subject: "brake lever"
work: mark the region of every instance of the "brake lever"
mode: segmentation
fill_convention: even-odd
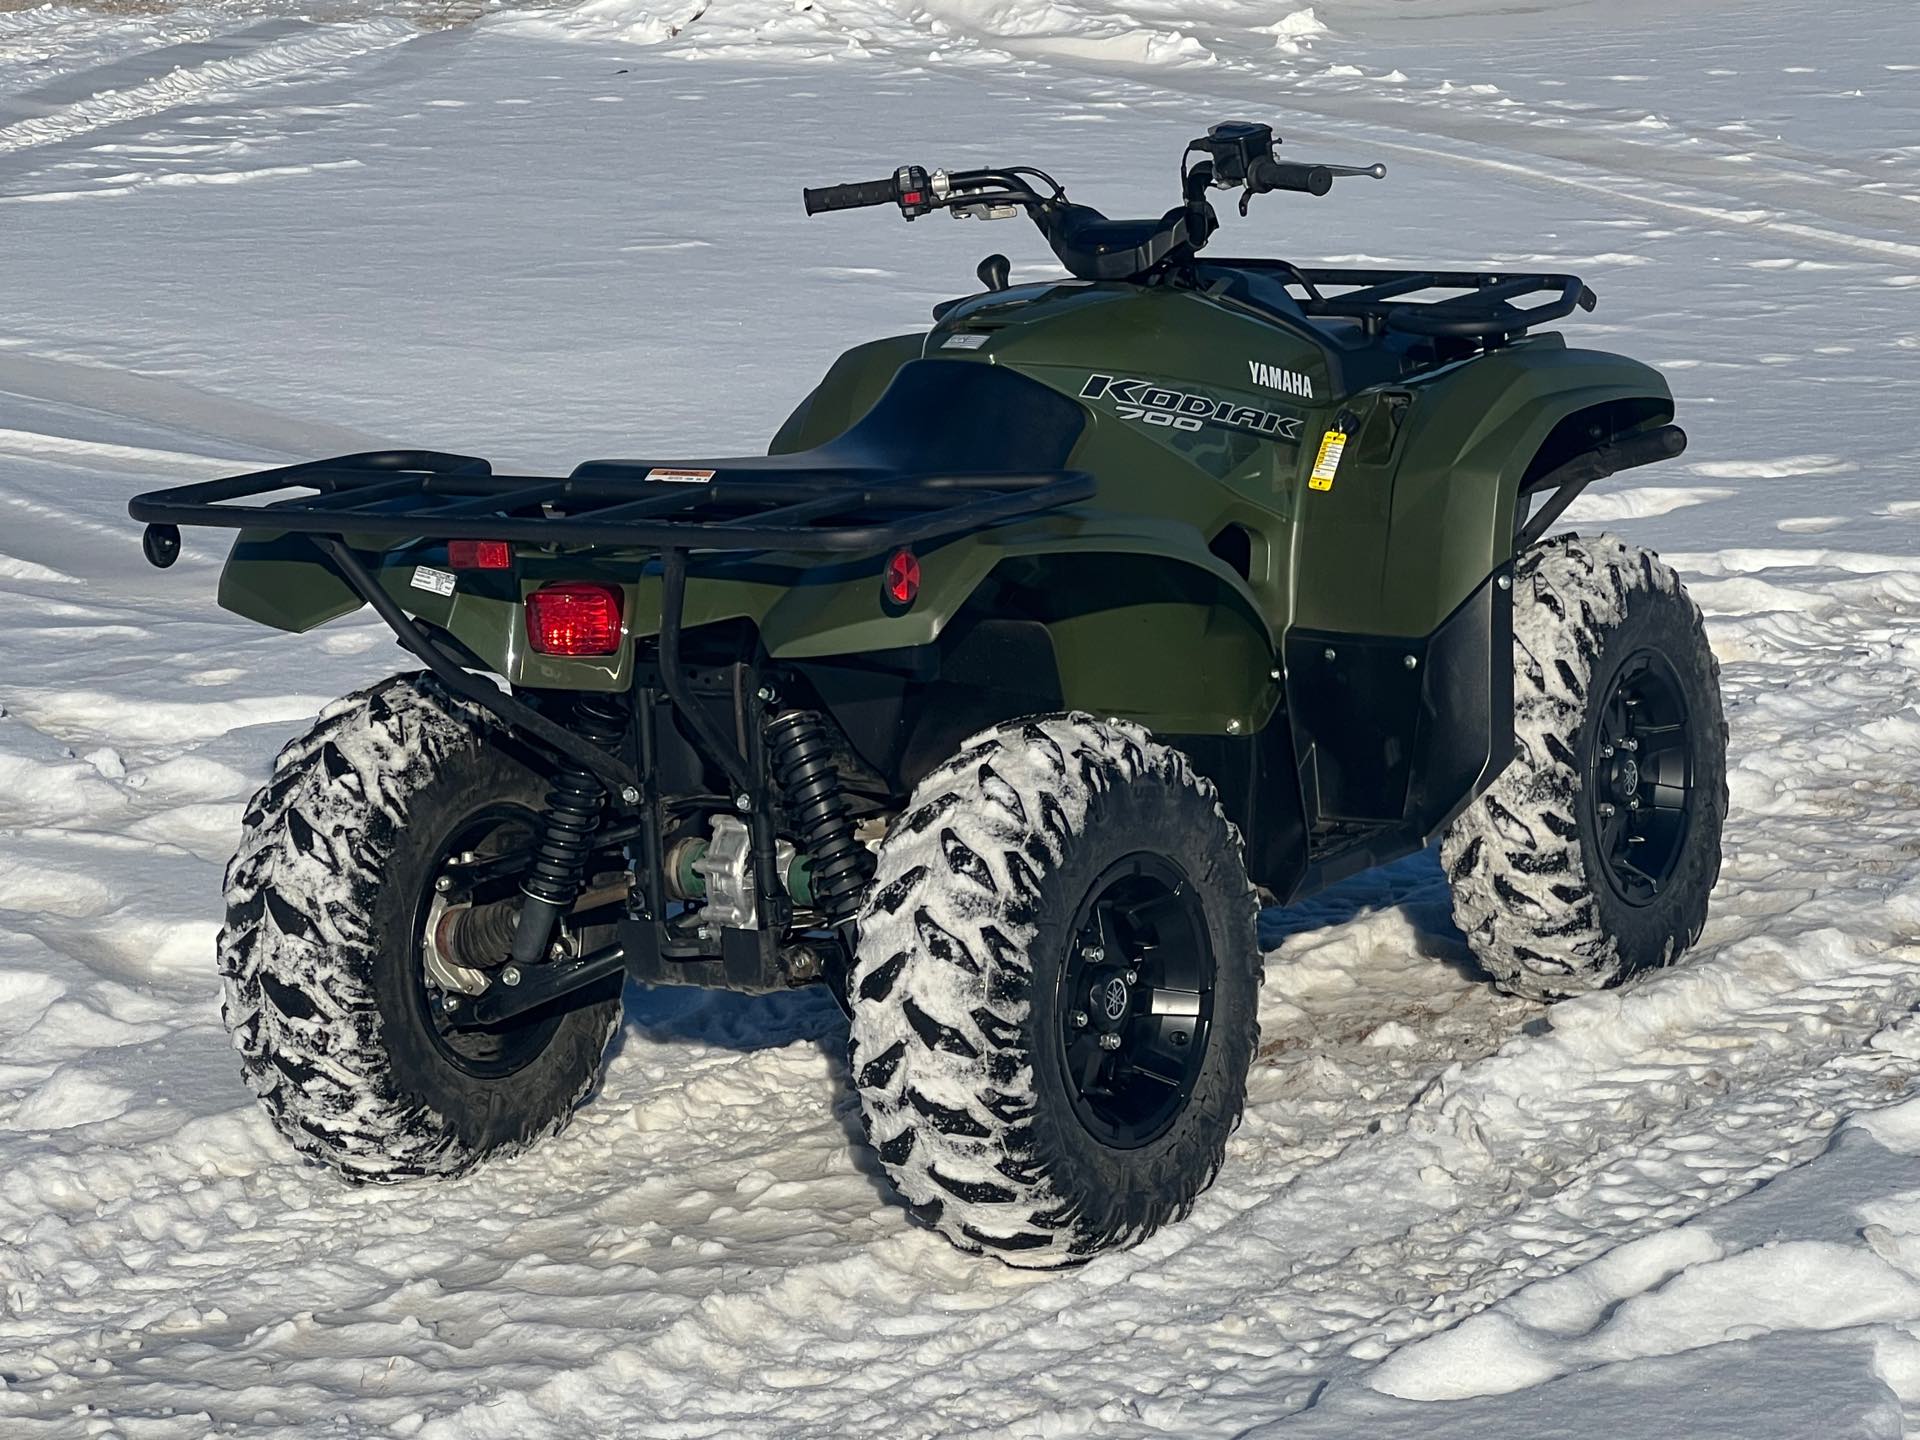
[[[1362,177],[1383,180],[1386,175],[1386,168],[1382,162],[1366,166],[1354,166],[1315,162],[1313,168],[1324,171],[1336,178]],[[1250,187],[1243,190],[1239,198],[1238,211],[1243,218],[1248,215],[1251,200],[1256,192]],[[1232,182],[1224,182],[1223,188],[1230,188]],[[1215,181],[1216,186],[1223,183]]]

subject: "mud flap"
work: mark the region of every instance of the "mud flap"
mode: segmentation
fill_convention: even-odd
[[[1306,812],[1315,824],[1390,826],[1409,850],[1422,847],[1494,780],[1513,755],[1512,570],[1508,565],[1491,576],[1429,636],[1414,639],[1296,630],[1285,641],[1287,685]]]

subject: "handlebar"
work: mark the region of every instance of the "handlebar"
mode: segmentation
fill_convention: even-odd
[[[1032,176],[1041,180],[1053,191],[1053,199],[1064,200],[1064,192],[1051,178],[1024,166],[1003,170],[932,171],[918,166],[903,166],[889,179],[803,189],[806,212],[810,215],[837,210],[897,204],[905,218],[912,219],[944,207],[962,215],[980,213],[976,206],[1007,213],[1048,203],[1025,177]]]
[[[803,189],[806,213],[810,215],[831,211],[882,205],[894,203],[900,198],[897,176],[881,180],[833,185]]]
[[[806,214],[892,205],[909,221],[943,208],[958,218],[1001,219],[1024,213],[1037,225],[1069,272],[1084,279],[1107,279],[1146,273],[1170,258],[1187,258],[1204,247],[1219,225],[1207,191],[1241,187],[1239,211],[1244,216],[1253,195],[1279,190],[1324,197],[1342,176],[1384,177],[1385,167],[1294,163],[1276,159],[1272,149],[1280,142],[1268,125],[1229,121],[1211,128],[1205,137],[1190,144],[1181,161],[1182,204],[1155,220],[1112,220],[1089,207],[1069,203],[1065,189],[1044,172],[1027,166],[958,170],[901,166],[890,178],[802,189]],[[1205,152],[1208,159],[1189,165],[1195,151]]]
[[[1285,162],[1269,158],[1256,159],[1247,169],[1246,188],[1255,193],[1283,190],[1322,196],[1331,191],[1335,171],[1329,166]]]

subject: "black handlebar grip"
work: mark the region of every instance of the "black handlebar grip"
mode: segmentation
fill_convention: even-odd
[[[1323,196],[1331,190],[1334,176],[1327,167],[1278,161],[1270,158],[1262,158],[1248,168],[1248,187],[1259,192],[1284,190]]]
[[[882,205],[896,202],[900,198],[895,177],[882,180],[803,189],[806,212],[811,215],[828,211]]]

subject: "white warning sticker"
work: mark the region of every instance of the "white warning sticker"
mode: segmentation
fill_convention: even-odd
[[[673,483],[698,484],[710,483],[714,479],[716,472],[710,469],[703,469],[656,467],[648,471],[645,480]]]
[[[415,568],[411,582],[413,587],[428,591],[442,596],[449,596],[454,593],[456,586],[456,577],[451,573],[427,566],[422,565]]]
[[[985,345],[989,337],[986,333],[957,333],[948,337],[942,344],[942,349],[977,350]]]

